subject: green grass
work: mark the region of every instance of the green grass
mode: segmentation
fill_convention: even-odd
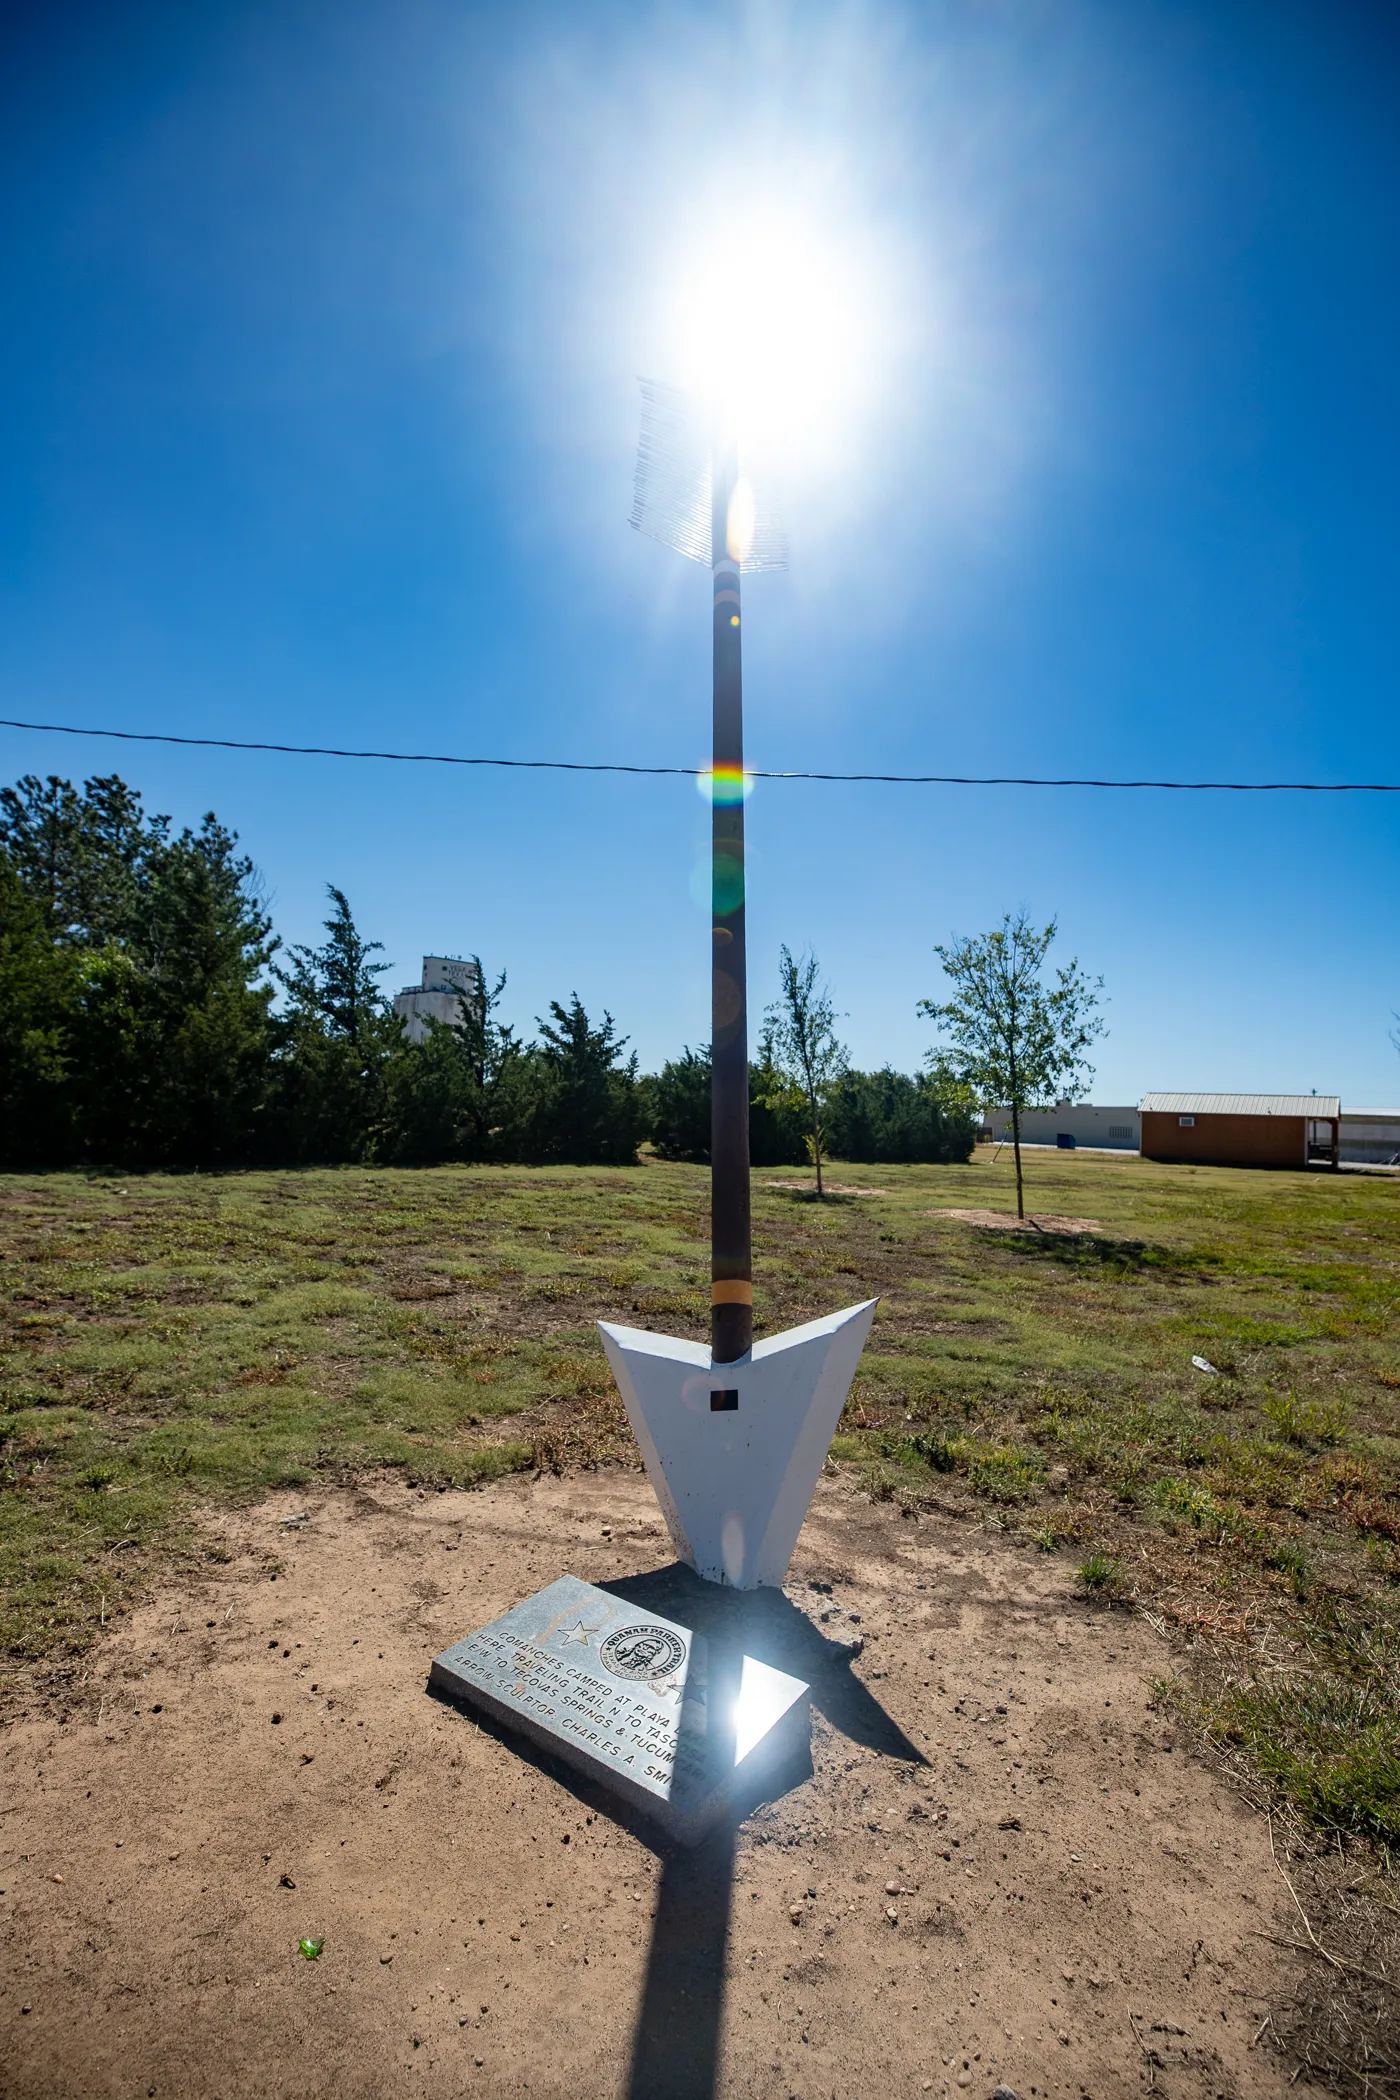
[[[1077,1571],[1080,1581],[1088,1592],[1105,1596],[1119,1595],[1125,1588],[1123,1572],[1118,1562],[1103,1550],[1095,1548],[1081,1563]]]
[[[1242,1751],[1255,1768],[1320,1828],[1370,1837],[1392,1855],[1400,1852],[1400,1633],[1393,1618],[1381,1621],[1346,1599],[1331,1596],[1318,1601],[1301,1621],[1300,1636],[1282,1667],[1252,1668],[1204,1698],[1174,1686],[1174,1698],[1227,1747]],[[1302,1594],[1308,1594],[1305,1568]]]
[[[1400,1789],[1386,1744],[1400,1736],[1394,1655],[1400,1616],[1400,1187],[1377,1178],[1161,1167],[1132,1158],[1032,1157],[1030,1208],[1098,1219],[1089,1236],[987,1231],[939,1212],[1013,1206],[1011,1161],[984,1152],[966,1168],[861,1168],[851,1178],[884,1194],[818,1205],[755,1176],[758,1326],[769,1333],[878,1291],[881,1310],[832,1455],[870,1488],[910,1511],[948,1506],[1070,1556],[1089,1587],[1146,1604],[1223,1660],[1211,1722],[1313,1816],[1390,1837]],[[174,1555],[199,1550],[196,1510],[391,1465],[422,1484],[470,1484],[508,1470],[636,1459],[592,1324],[600,1316],[702,1337],[707,1303],[707,1179],[700,1170],[651,1162],[631,1170],[354,1170],[183,1177],[35,1176],[0,1180],[0,1640],[12,1658],[70,1656]]]

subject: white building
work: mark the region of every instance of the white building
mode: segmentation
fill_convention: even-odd
[[[475,1001],[478,991],[476,966],[470,961],[454,957],[424,956],[421,983],[404,989],[393,999],[393,1011],[404,1020],[407,1040],[417,1042],[428,1035],[427,1019],[448,1025],[457,1025],[461,1018],[461,997]]]
[[[1141,1116],[1137,1106],[1101,1106],[1063,1102],[1052,1108],[1027,1110],[1021,1115],[1021,1143],[1057,1146],[1068,1140],[1065,1149],[1079,1146],[1129,1151],[1139,1150],[1141,1139]],[[984,1128],[989,1128],[995,1143],[1011,1142],[1011,1114],[1008,1108],[996,1108],[985,1113]]]
[[[1357,1109],[1340,1115],[1340,1159],[1343,1164],[1400,1165],[1400,1111]]]

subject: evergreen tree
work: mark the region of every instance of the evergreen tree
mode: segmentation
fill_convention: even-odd
[[[660,1073],[645,1083],[651,1142],[663,1159],[709,1163],[711,1138],[711,1060],[708,1048],[695,1051],[686,1046],[679,1059],[667,1061]]]
[[[643,1083],[647,1095],[652,1143],[662,1158],[709,1164],[711,1135],[710,1050],[685,1050],[680,1059],[667,1062],[659,1075]],[[760,1043],[760,1061],[750,1064],[750,1159],[754,1166],[801,1165],[810,1157],[805,1135],[806,1107],[801,1093],[776,1068]]]
[[[17,967],[15,942],[27,943],[29,978],[34,982],[40,936],[51,952],[40,973],[50,988],[65,984],[46,1031],[22,1033],[9,1052],[11,1094],[37,1088],[49,1105],[45,1143],[64,1156],[87,1156],[139,1164],[212,1164],[247,1157],[257,1143],[257,1126],[267,1082],[269,987],[258,982],[274,949],[251,862],[236,853],[236,837],[208,815],[199,831],[171,837],[169,819],[145,816],[139,796],[116,776],[87,781],[81,793],[65,780],[28,777],[0,793],[0,837],[13,878],[8,913],[11,967]]]
[[[236,852],[237,837],[208,813],[199,829],[152,845],[135,894],[123,953],[134,975],[136,1066],[127,1073],[129,1143],[141,1158],[212,1166],[247,1158],[258,1149],[269,1080],[271,985],[260,981],[275,951],[270,920],[260,905],[252,861]],[[110,1145],[94,1129],[88,1140],[102,1156],[117,1156],[120,1111],[109,1123]]]
[[[401,1042],[401,1023],[387,1005],[377,983],[387,966],[370,960],[383,946],[362,938],[343,890],[327,885],[333,909],[323,925],[328,938],[318,949],[299,944],[289,951],[290,969],[275,973],[288,995],[288,1010],[280,1019],[274,1121],[280,1150],[297,1161],[359,1161],[373,1156],[385,1114],[385,1068]]]
[[[368,960],[373,954],[382,952],[382,942],[364,940],[356,927],[348,900],[341,889],[326,885],[334,909],[323,925],[329,939],[317,950],[299,944],[289,951],[292,970],[276,972],[297,1009],[313,1014],[328,1036],[358,1045],[371,1040],[385,1007],[377,982],[388,967]]]
[[[449,1024],[427,1016],[425,1037],[415,1042],[402,1037],[386,1065],[383,1157],[404,1162],[455,1161],[470,1162],[505,1156],[511,1141],[510,1125],[518,1113],[518,1089],[514,1083],[523,1053],[512,1029],[498,1022],[496,1014],[507,980],[503,971],[491,986],[477,957],[474,989],[459,993],[457,1017]]]
[[[29,894],[9,855],[0,847],[0,1161],[8,1166],[64,1162],[73,1156],[77,1141],[73,1125],[72,1080],[72,1031],[79,998],[80,964],[76,954],[53,943],[41,905]]]
[[[0,792],[0,839],[28,896],[36,905],[53,940],[98,947],[109,939],[125,939],[150,860],[168,838],[169,818],[146,818],[139,795],[116,775],[88,779],[81,793],[69,782],[51,774],[44,782],[29,774]]]
[[[645,1104],[637,1079],[637,1056],[622,1061],[628,1038],[618,1036],[611,1015],[605,1012],[600,1026],[594,1027],[575,992],[567,1006],[551,1001],[551,1021],[539,1020],[540,1041],[514,1063],[509,1090],[514,1111],[503,1133],[514,1156],[534,1163],[633,1164],[645,1127]]]
[[[875,1073],[847,1072],[834,1088],[827,1112],[827,1142],[835,1158],[866,1163],[941,1163],[966,1161],[972,1156],[977,1130],[976,1103],[970,1091],[945,1070],[913,1077],[885,1068]]]

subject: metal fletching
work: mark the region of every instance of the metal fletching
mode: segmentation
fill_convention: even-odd
[[[681,389],[643,378],[641,425],[630,522],[634,529],[708,567],[712,562],[710,412],[704,400]],[[745,574],[786,569],[788,554],[786,537],[775,505],[756,495],[752,542],[739,567]]]
[[[636,530],[707,566],[711,563],[711,486],[708,427],[701,402],[681,390],[642,378],[640,382],[642,411],[630,525]]]

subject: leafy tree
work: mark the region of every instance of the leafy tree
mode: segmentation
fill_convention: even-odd
[[[833,1157],[870,1163],[962,1163],[972,1156],[977,1130],[976,1104],[970,1090],[945,1071],[909,1076],[887,1067],[875,1073],[847,1072],[833,1089],[828,1110],[826,1139]]]
[[[361,936],[345,894],[332,886],[323,944],[293,948],[281,970],[254,868],[215,816],[174,836],[168,817],[146,815],[139,795],[116,776],[73,783],[29,776],[0,792],[0,1161],[44,1163],[88,1157],[142,1164],[216,1164],[251,1158],[631,1161],[648,1116],[635,1064],[609,1015],[595,1028],[578,999],[552,1006],[537,1043],[524,1046],[497,1015],[505,973],[489,988],[481,967],[452,1024],[429,1024],[424,1040],[410,1043],[380,991],[380,945]],[[286,993],[284,1011],[272,1016],[270,974]]]
[[[807,1104],[801,1089],[774,1064],[772,1042],[764,1031],[758,1046],[758,1062],[750,1064],[750,1159],[753,1166],[804,1165],[810,1159]]]
[[[848,1067],[847,1053],[837,1037],[834,1012],[826,986],[819,985],[819,963],[810,950],[797,962],[784,944],[780,951],[780,998],[766,1011],[760,1047],[762,1061],[802,1091],[807,1111],[810,1153],[815,1165],[817,1196],[823,1197],[822,1159],[825,1140],[824,1119],[833,1089]]]
[[[1046,955],[1058,929],[1054,920],[1037,932],[1024,909],[1005,915],[1000,929],[935,947],[955,996],[945,1004],[921,999],[918,1009],[941,1029],[947,1041],[934,1053],[934,1064],[946,1066],[987,1105],[1007,1106],[1011,1111],[1019,1219],[1025,1216],[1019,1119],[1027,1108],[1045,1105],[1088,1086],[1094,1074],[1085,1057],[1090,1044],[1105,1032],[1096,1011],[1103,978],[1087,980],[1075,959],[1056,971],[1053,986],[1041,977]]]

